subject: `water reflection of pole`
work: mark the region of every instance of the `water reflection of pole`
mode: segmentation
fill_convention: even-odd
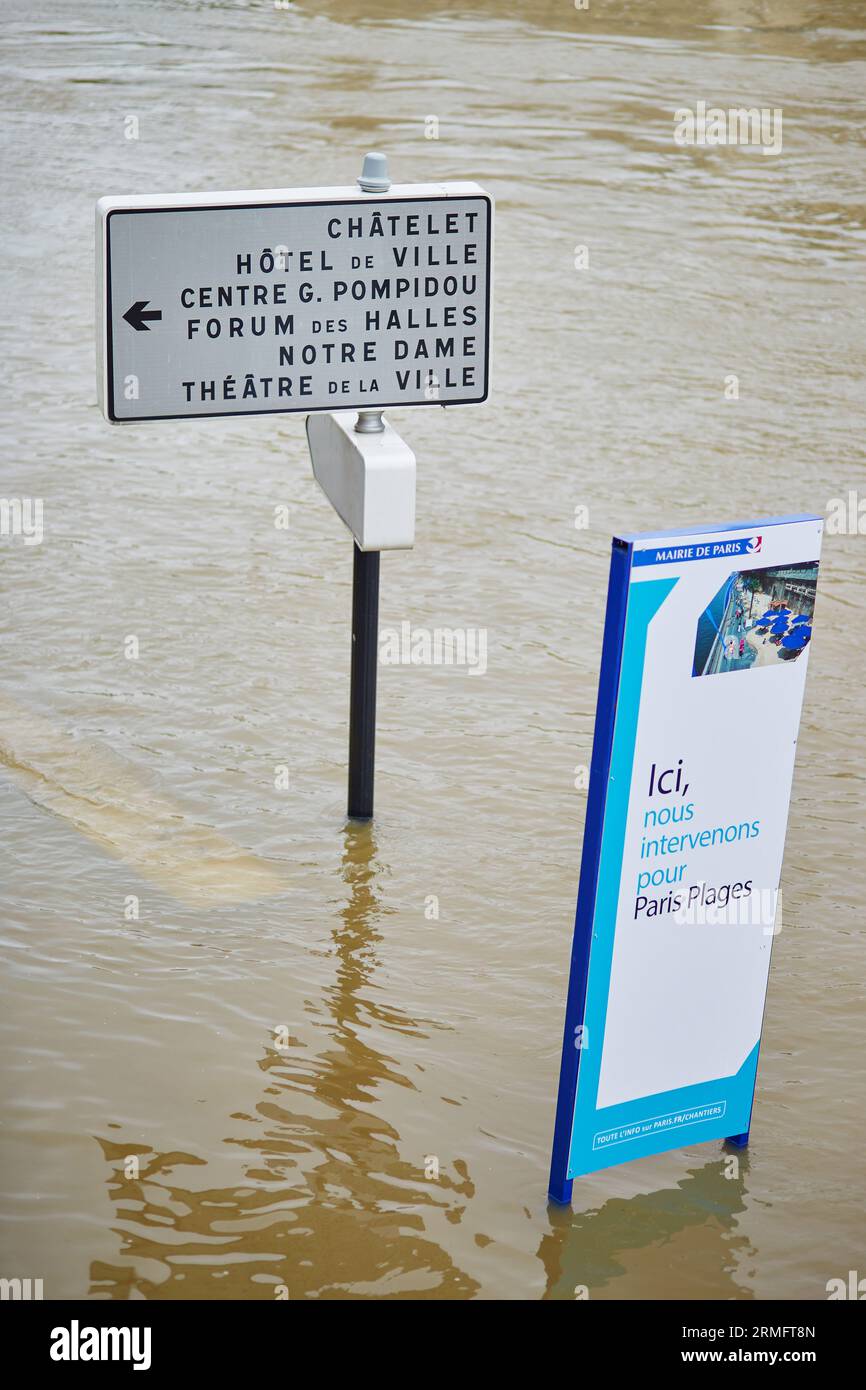
[[[349,889],[349,897],[340,912],[341,926],[332,933],[339,963],[335,984],[326,992],[330,1000],[331,1012],[346,1050],[347,1060],[358,1063],[362,1051],[366,1082],[372,1082],[378,1068],[370,1065],[375,1058],[359,1039],[356,1027],[360,1020],[363,1003],[358,992],[367,982],[377,962],[373,947],[381,939],[376,924],[381,909],[377,885],[378,876],[377,847],[374,829],[370,824],[350,825],[345,828],[342,864],[342,876]]]
[[[379,886],[382,870],[372,824],[350,824],[345,831],[341,876],[349,891],[331,926],[335,976],[306,1007],[327,1038],[321,1049],[294,1037],[282,1050],[269,1046],[258,1064],[267,1082],[252,1111],[235,1111],[226,1144],[244,1163],[228,1185],[216,1187],[206,1158],[192,1153],[157,1153],[142,1145],[100,1141],[110,1168],[109,1181],[122,1231],[122,1253],[115,1264],[93,1263],[91,1292],[126,1297],[132,1290],[145,1297],[213,1298],[215,1277],[225,1298],[273,1298],[275,1288],[290,1298],[472,1298],[478,1291],[477,1282],[457,1265],[436,1230],[442,1221],[459,1221],[472,1186],[468,1175],[441,1173],[437,1183],[429,1182],[418,1160],[401,1156],[402,1136],[389,1116],[394,1086],[410,1092],[415,1084],[378,1040],[389,1032],[424,1039],[425,1022],[382,1000],[375,983],[383,908]],[[125,1175],[124,1160],[136,1150],[141,1154],[141,1177]]]
[[[379,885],[381,870],[373,825],[352,823],[345,828],[342,875],[350,893],[331,934],[338,961],[334,983],[322,993],[332,1020],[332,1046],[315,1059],[306,1076],[318,1104],[315,1120],[311,1115],[305,1138],[315,1162],[304,1173],[310,1200],[303,1208],[302,1224],[308,1236],[308,1264],[316,1296],[353,1291],[356,1297],[394,1296],[468,1298],[478,1291],[474,1280],[458,1267],[429,1229],[430,1218],[440,1210],[462,1210],[462,1187],[443,1173],[435,1186],[428,1183],[417,1163],[401,1157],[401,1134],[386,1117],[381,1091],[390,1086],[415,1089],[396,1058],[375,1047],[380,1028],[418,1037],[422,1023],[397,1007],[377,1001],[371,981],[378,967],[379,921],[383,912]],[[296,1122],[291,1129],[295,1143],[301,1132]],[[297,1268],[292,1277],[304,1292]]]

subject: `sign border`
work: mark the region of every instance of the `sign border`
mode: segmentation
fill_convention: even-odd
[[[613,537],[596,712],[590,764],[590,775],[570,966],[548,1195],[563,1205],[571,1202],[573,1180],[567,1176],[581,1051],[575,1045],[575,1034],[585,1017],[589,962],[601,850],[602,834],[616,714],[633,546],[630,539]]]
[[[335,410],[390,409],[435,406],[446,409],[456,406],[484,404],[490,396],[490,354],[492,331],[493,228],[494,200],[486,190],[462,184],[458,193],[440,192],[449,185],[433,185],[430,191],[405,196],[394,186],[387,195],[380,196],[343,189],[336,190],[342,197],[329,198],[327,189],[317,190],[323,196],[292,199],[281,197],[268,202],[257,195],[255,201],[215,201],[210,199],[232,198],[230,194],[200,195],[202,202],[176,202],[170,194],[163,205],[134,206],[136,199],[106,198],[97,203],[97,216],[100,225],[97,271],[101,279],[97,286],[101,323],[98,337],[100,398],[108,423],[122,425],[163,421],[235,418],[251,416],[331,413]],[[487,267],[484,303],[486,326],[482,395],[463,401],[395,401],[370,404],[350,404],[337,400],[331,405],[313,407],[308,404],[287,407],[209,412],[194,412],[118,417],[115,412],[113,357],[114,342],[111,309],[111,251],[110,220],[116,214],[150,215],[171,212],[227,211],[321,206],[355,206],[438,201],[445,203],[484,200],[488,206],[486,249]],[[283,194],[292,190],[275,190]]]

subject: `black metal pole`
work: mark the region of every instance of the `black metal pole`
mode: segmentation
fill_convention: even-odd
[[[378,645],[379,567],[380,556],[378,551],[363,552],[354,544],[349,760],[348,799],[348,815],[350,819],[367,820],[373,816],[377,665]]]

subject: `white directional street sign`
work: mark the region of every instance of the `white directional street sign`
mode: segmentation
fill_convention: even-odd
[[[97,275],[100,404],[111,422],[290,412],[339,411],[428,404],[450,405],[482,402],[488,393],[492,212],[491,198],[475,183],[394,186],[373,196],[354,187],[101,199],[97,206]]]

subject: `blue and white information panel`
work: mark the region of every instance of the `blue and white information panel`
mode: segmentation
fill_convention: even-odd
[[[803,516],[722,527],[614,539],[550,1181],[551,1198],[569,1202],[573,1177],[668,1149],[725,1138],[744,1144],[749,1130],[772,942],[778,927],[778,894],[802,701],[811,641],[822,527],[820,517]]]

